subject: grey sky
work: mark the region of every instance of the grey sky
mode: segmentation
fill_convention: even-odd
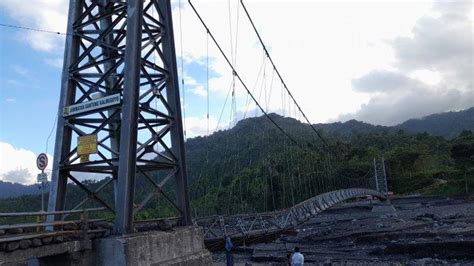
[[[395,61],[391,70],[374,70],[358,78],[352,80],[353,91],[372,94],[370,100],[354,113],[346,114],[339,116],[340,120],[357,119],[372,123],[384,125],[394,125],[408,119],[419,117],[434,113],[464,109],[474,106],[473,77],[473,40],[472,1],[444,1],[434,3],[434,9],[439,16],[424,16],[419,19],[413,29],[411,37],[400,37],[389,41],[394,51]],[[432,84],[418,80],[416,76],[417,71],[425,72],[429,76],[439,76],[439,81]]]

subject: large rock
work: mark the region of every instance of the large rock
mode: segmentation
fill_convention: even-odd
[[[53,239],[54,243],[60,243],[64,242],[64,237],[62,236],[58,236]]]
[[[20,248],[25,249],[29,248],[31,246],[32,242],[33,241],[26,239],[28,240],[21,240],[19,244],[20,246]]]
[[[10,252],[15,250],[19,248],[20,246],[20,242],[18,241],[14,242],[12,242],[8,243],[5,250]]]
[[[41,239],[36,238],[32,240],[32,245],[33,247],[37,247],[42,245],[42,243]]]
[[[41,239],[43,244],[46,245],[50,244],[53,240],[53,237],[46,237]]]

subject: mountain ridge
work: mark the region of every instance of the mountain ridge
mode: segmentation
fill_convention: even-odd
[[[445,112],[428,115],[420,118],[415,118],[409,119],[399,124],[392,126],[375,125],[365,122],[353,119],[343,122],[323,123],[313,124],[316,128],[328,133],[335,134],[340,137],[349,137],[355,134],[378,133],[395,133],[401,130],[414,134],[419,133],[427,133],[433,136],[440,136],[448,139],[452,139],[458,136],[462,131],[467,130],[474,131],[474,106],[465,110]]]
[[[0,199],[5,198],[16,197],[24,195],[29,195],[40,194],[41,192],[38,185],[23,185],[23,184],[6,181],[1,181],[0,179]]]
[[[421,133],[426,132],[431,135],[436,136],[442,136],[449,139],[456,137],[464,130],[469,130],[474,131],[474,107],[473,107],[459,111],[455,111],[433,114],[417,119],[410,119],[393,127],[401,129],[414,133]]]
[[[359,135],[378,133],[393,134],[402,131],[412,134],[422,133],[426,132],[430,135],[443,137],[447,139],[451,139],[457,136],[464,130],[469,130],[474,131],[474,107],[468,109],[456,112],[449,112],[430,115],[419,119],[410,119],[393,127],[387,126],[374,125],[364,122],[355,120],[351,120],[344,122],[324,123],[314,124],[315,128],[321,131],[322,135],[340,138],[349,138]],[[226,156],[232,156],[232,153],[239,152],[239,147],[234,148],[228,146],[228,154],[213,154],[213,150],[208,150],[206,154],[202,154],[203,150],[199,145],[208,145],[215,150],[221,146],[226,144],[230,139],[249,134],[248,138],[259,136],[255,129],[264,126],[270,130],[265,134],[272,134],[273,130],[277,130],[268,119],[261,117],[251,117],[240,121],[231,129],[218,131],[209,136],[191,138],[187,140],[186,145],[188,155],[188,165],[190,169],[196,168],[200,161],[195,158],[205,156],[210,161],[217,160]],[[37,194],[41,192],[36,185],[24,185],[17,183],[13,183],[6,181],[0,181],[0,198],[4,198],[15,197],[30,194]],[[290,134],[297,135],[303,134],[309,130],[308,126],[293,118],[283,117],[277,114],[270,114],[270,116],[285,128]],[[255,148],[251,148],[247,151],[247,156],[258,158],[262,151]],[[251,143],[250,138],[246,143]]]

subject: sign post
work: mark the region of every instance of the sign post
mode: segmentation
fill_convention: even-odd
[[[41,172],[37,177],[37,182],[41,182],[41,211],[44,211],[44,190],[45,184],[47,181],[47,174],[43,172],[46,168],[48,164],[48,158],[46,154],[44,153],[42,153],[38,155],[36,162],[38,169],[42,171]]]

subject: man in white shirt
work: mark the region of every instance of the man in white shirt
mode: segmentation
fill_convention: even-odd
[[[291,258],[291,265],[296,266],[303,266],[304,262],[304,257],[300,251],[299,247],[295,247],[294,249],[294,253]]]

